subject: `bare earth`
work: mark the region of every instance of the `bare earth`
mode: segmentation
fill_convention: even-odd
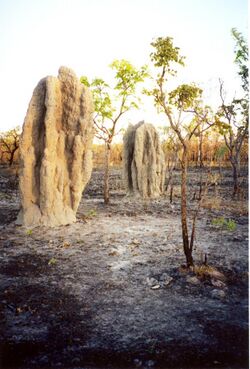
[[[126,197],[122,187],[120,171],[113,171],[111,178],[111,205],[104,206],[101,196],[102,172],[94,172],[79,209],[77,224],[52,229],[36,228],[32,230],[17,226],[13,223],[19,208],[19,198],[13,179],[1,174],[0,181],[0,307],[1,336],[0,341],[0,368],[72,368],[76,369],[111,368],[248,368],[248,228],[247,199],[231,200],[229,194],[231,182],[230,171],[225,171],[224,180],[216,198],[212,189],[198,220],[194,259],[200,265],[206,252],[209,265],[225,275],[223,280],[195,274],[180,266],[186,262],[183,255],[180,221],[179,188],[179,172],[175,177],[174,203],[170,205],[168,196],[149,202]],[[237,223],[236,230],[229,230],[212,224],[212,220],[222,216]],[[190,176],[192,183],[190,194],[191,200],[196,185],[197,170],[192,170]]]

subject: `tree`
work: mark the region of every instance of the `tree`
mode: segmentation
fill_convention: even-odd
[[[249,84],[248,57],[249,54],[248,45],[245,39],[242,34],[238,32],[236,28],[233,28],[231,31],[233,37],[236,43],[234,53],[235,51],[235,58],[234,62],[238,67],[239,68],[238,73],[242,81],[242,87],[244,91],[248,94],[249,90]]]
[[[238,75],[240,76],[242,83],[242,88],[244,92],[244,96],[241,98],[234,98],[230,103],[226,103],[226,96],[223,81],[220,80],[220,91],[221,105],[218,110],[217,115],[217,125],[221,134],[223,135],[225,143],[229,153],[229,159],[232,167],[233,175],[233,196],[237,195],[240,189],[239,181],[240,173],[240,155],[242,146],[248,135],[249,119],[249,102],[248,67],[248,46],[243,36],[236,29],[232,29],[232,34],[236,42],[235,51],[235,62],[238,67]]]
[[[155,82],[155,87],[150,91],[146,91],[149,95],[153,96],[156,107],[165,114],[168,119],[171,129],[176,135],[182,148],[180,161],[181,165],[181,217],[182,231],[183,247],[186,258],[187,267],[193,266],[194,262],[192,254],[193,250],[195,231],[196,220],[201,202],[202,198],[193,218],[191,236],[189,237],[187,218],[187,177],[188,161],[187,161],[190,142],[193,136],[199,132],[200,135],[211,126],[210,111],[207,107],[202,108],[201,101],[202,90],[194,84],[183,84],[171,91],[167,93],[167,83],[170,76],[175,76],[177,72],[174,68],[179,65],[184,65],[184,57],[180,56],[178,48],[174,46],[172,38],[168,37],[160,37],[151,43],[155,50],[151,54],[151,59],[155,67],[159,69]],[[204,123],[206,127],[201,128]]]
[[[15,154],[19,147],[20,130],[20,126],[6,132],[1,133],[0,135],[1,155],[1,159],[5,158],[8,162],[10,167],[11,166],[12,166],[14,159]]]
[[[104,200],[105,204],[108,204],[110,199],[109,190],[109,176],[110,154],[112,142],[116,133],[117,125],[123,115],[133,109],[138,109],[139,99],[136,94],[137,92],[137,85],[145,80],[144,79],[148,76],[146,66],[137,69],[129,62],[125,60],[115,60],[110,66],[115,72],[115,84],[112,91],[110,86],[101,78],[95,78],[90,83],[87,77],[81,77],[81,82],[91,89],[93,96],[95,110],[94,119],[94,123],[97,138],[104,141],[105,147],[104,181]]]
[[[220,95],[222,103],[220,107],[217,112],[217,125],[221,134],[223,135],[226,147],[227,147],[229,155],[229,160],[232,167],[233,175],[233,197],[239,193],[240,187],[239,183],[240,171],[240,156],[242,145],[248,134],[248,119],[245,119],[244,115],[245,115],[242,109],[242,105],[240,101],[234,100],[229,104],[226,104],[225,99],[225,92],[223,88],[223,84],[220,80]]]

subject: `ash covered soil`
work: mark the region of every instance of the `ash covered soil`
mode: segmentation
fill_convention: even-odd
[[[181,266],[184,262],[180,221],[179,172],[175,173],[174,199],[171,205],[167,194],[158,200],[146,201],[126,197],[122,184],[120,170],[111,173],[111,204],[105,207],[101,198],[103,172],[95,171],[82,199],[75,224],[52,229],[36,228],[32,230],[16,226],[14,222],[20,205],[15,179],[0,175],[0,309],[1,336],[0,341],[0,368],[72,368],[76,369],[107,368],[248,368],[248,219],[246,198],[235,200],[230,199],[230,170],[224,171],[223,181],[217,190],[211,189],[198,218],[194,257],[197,265],[201,265],[206,253],[210,269],[201,267],[194,273]],[[199,171],[192,169],[190,173],[190,206],[194,207],[193,194],[198,183]],[[236,229],[229,229],[214,222],[217,218],[234,221]]]

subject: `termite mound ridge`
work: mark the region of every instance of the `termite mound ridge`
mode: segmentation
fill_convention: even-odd
[[[16,223],[29,227],[42,225],[50,227],[69,224],[76,220],[76,214],[83,191],[90,178],[92,170],[92,143],[94,131],[92,115],[93,109],[92,98],[87,88],[81,84],[73,71],[65,67],[60,67],[58,77],[49,76],[41,80],[34,90],[24,122],[20,143],[20,180],[19,184],[21,197],[21,209]]]
[[[139,195],[143,198],[157,198],[163,193],[165,181],[165,163],[164,154],[161,145],[159,135],[153,125],[143,121],[133,126],[130,125],[125,134],[123,140],[123,175],[127,194],[132,195]]]

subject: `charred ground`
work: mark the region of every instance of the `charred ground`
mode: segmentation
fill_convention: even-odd
[[[215,188],[211,188],[204,206],[201,210],[197,226],[196,247],[193,257],[199,265],[206,255],[213,274],[205,273],[202,269],[196,273],[189,272],[181,266],[185,261],[182,248],[179,196],[179,171],[174,172],[174,199],[171,205],[168,196],[152,201],[144,201],[126,197],[123,189],[120,170],[113,171],[111,177],[111,204],[105,207],[102,200],[102,171],[95,171],[83,197],[78,213],[78,221],[73,225],[51,229],[37,228],[31,230],[15,226],[14,222],[19,208],[19,200],[15,178],[2,171],[0,179],[0,221],[1,225],[0,246],[1,269],[0,312],[1,325],[0,354],[2,368],[186,368],[246,368],[248,355],[248,222],[246,185],[247,173],[242,185],[244,192],[240,200],[231,200],[231,171],[224,168],[222,182]],[[189,195],[191,209],[195,207],[194,193],[199,184],[199,170],[191,169],[189,173],[190,187]],[[231,220],[235,226],[231,227],[223,226],[218,219]]]

